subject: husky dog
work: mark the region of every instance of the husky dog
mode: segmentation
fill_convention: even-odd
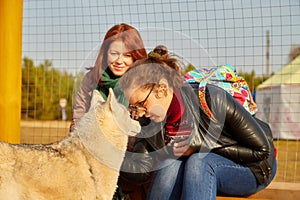
[[[140,131],[140,127],[137,121],[131,119],[126,107],[116,101],[113,91],[110,89],[108,98],[105,102],[97,90],[93,91],[93,95],[89,111],[82,117],[68,137],[59,142],[47,145],[11,144],[4,142],[0,142],[0,199],[27,200],[57,200],[61,199],[66,200],[93,200],[97,199],[106,200],[111,200],[116,189],[119,172],[125,153],[128,139],[128,135],[134,136]]]

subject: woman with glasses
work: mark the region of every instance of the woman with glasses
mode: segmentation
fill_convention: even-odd
[[[274,177],[276,172],[276,162],[274,154],[272,137],[266,133],[271,130],[256,119],[229,94],[221,88],[208,84],[205,90],[205,97],[209,108],[213,114],[213,117],[207,115],[204,108],[200,105],[198,94],[189,84],[183,82],[183,78],[179,71],[179,66],[176,59],[162,57],[159,53],[151,52],[148,59],[139,60],[121,77],[120,84],[130,104],[131,117],[137,120],[148,119],[148,123],[144,124],[136,142],[134,146],[134,153],[128,154],[123,162],[122,171],[127,172],[122,175],[130,180],[142,183],[150,179],[152,172],[155,172],[148,194],[148,199],[152,200],[181,199],[216,199],[216,195],[248,196],[266,187]]]

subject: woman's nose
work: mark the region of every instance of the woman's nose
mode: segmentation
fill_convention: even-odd
[[[121,54],[116,58],[115,62],[120,63],[124,62],[123,61],[123,54]]]
[[[144,116],[147,118],[151,117],[150,116],[149,112],[145,111]]]

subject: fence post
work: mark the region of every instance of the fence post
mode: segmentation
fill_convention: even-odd
[[[0,103],[0,140],[9,142],[10,143],[20,143],[20,130],[21,108],[21,86],[22,64],[22,24],[23,4],[23,0],[1,0],[0,3],[0,70],[0,96],[1,94]]]

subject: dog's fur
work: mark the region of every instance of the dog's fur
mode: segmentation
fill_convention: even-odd
[[[117,186],[117,181],[121,164],[127,147],[128,135],[134,135],[141,130],[138,122],[131,119],[126,108],[117,102],[111,89],[106,103],[103,99],[98,91],[94,90],[90,109],[75,126],[75,130],[66,138],[59,142],[47,145],[9,144],[5,142],[0,142],[0,199],[6,199],[27,200],[36,199],[40,200],[59,199],[67,200],[88,199],[92,200],[97,199],[106,199],[111,200]]]

